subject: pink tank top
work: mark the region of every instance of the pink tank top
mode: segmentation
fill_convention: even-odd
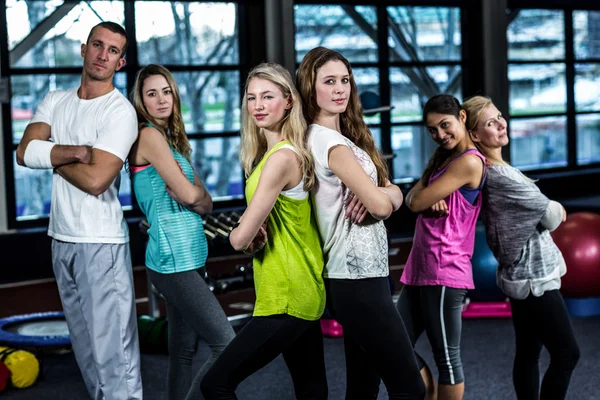
[[[422,213],[418,215],[412,247],[401,280],[403,284],[418,286],[430,286],[441,285],[461,289],[474,289],[471,260],[473,252],[476,223],[482,204],[481,193],[472,205],[457,189],[445,199],[450,211],[448,216],[437,218],[424,216]],[[475,149],[469,149],[460,156],[453,160],[439,172],[435,172],[429,179],[430,184],[439,178],[454,161],[467,154],[476,154],[485,164],[485,157]],[[485,179],[485,171],[481,186]]]

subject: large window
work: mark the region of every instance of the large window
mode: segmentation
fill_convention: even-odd
[[[395,181],[410,180],[420,175],[435,145],[423,128],[421,110],[428,98],[439,93],[450,93],[462,100],[462,62],[461,9],[457,7],[386,6],[382,5],[349,5],[329,4],[313,5],[297,1],[295,8],[295,39],[296,61],[298,65],[307,51],[316,46],[323,46],[339,51],[352,63],[359,92],[365,109],[388,105],[394,106],[390,112],[365,115],[380,149],[391,158],[392,174]]]
[[[600,162],[600,11],[573,11],[572,18],[574,35],[573,39],[574,61],[574,82],[576,141],[576,162],[580,165]]]
[[[173,72],[181,93],[184,122],[193,150],[192,159],[195,169],[216,201],[241,198],[243,175],[237,159],[239,144],[239,130],[240,76],[244,62],[240,57],[238,28],[240,12],[238,2],[98,1],[67,2],[58,0],[6,0],[7,43],[3,44],[9,53],[8,72],[12,92],[10,124],[5,124],[5,133],[13,140],[4,142],[10,147],[7,169],[13,171],[14,181],[7,184],[10,222],[43,218],[48,215],[50,207],[52,170],[32,170],[16,165],[14,154],[26,127],[42,98],[48,91],[76,87],[80,82],[82,61],[79,48],[85,41],[91,27],[102,21],[113,21],[125,26],[128,31],[135,30],[135,35],[129,34],[130,50],[127,56],[127,64],[115,77],[114,85],[125,95],[130,92],[136,72],[140,67],[152,63],[163,64]],[[125,209],[131,209],[134,205],[128,171],[121,170],[120,201]]]
[[[507,32],[510,88],[509,97],[509,111],[511,119],[511,162],[522,169],[529,170],[582,165],[600,162],[600,11],[582,11],[531,9],[514,10]]]

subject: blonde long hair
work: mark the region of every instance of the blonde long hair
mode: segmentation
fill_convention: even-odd
[[[287,112],[280,124],[281,136],[292,144],[300,158],[304,181],[304,190],[309,191],[314,187],[315,179],[313,158],[307,147],[307,125],[302,110],[302,100],[295,86],[290,72],[281,65],[274,63],[261,63],[252,69],[247,77],[244,89],[244,97],[242,101],[242,119],[241,140],[240,159],[247,178],[263,157],[267,150],[267,143],[262,129],[257,126],[249,113],[246,95],[251,80],[256,78],[270,81],[280,89],[284,97],[290,99],[291,107]]]
[[[469,98],[462,103],[463,108],[467,114],[467,119],[466,126],[469,134],[472,135],[472,132],[476,131],[481,121],[482,115],[486,108],[494,104],[490,97],[477,95]],[[480,142],[474,142],[475,145],[482,154],[492,163],[496,165],[510,165],[501,158],[496,157],[492,150]]]
[[[170,71],[161,65],[153,64],[149,64],[137,73],[131,96],[133,104],[137,114],[138,120],[138,129],[140,130],[149,123],[155,128],[161,132],[171,147],[184,156],[190,162],[191,148],[186,134],[181,111],[181,103],[180,96],[177,85]],[[156,75],[162,75],[167,81],[173,93],[173,110],[171,115],[168,120],[167,129],[161,126],[148,112],[143,102],[143,84],[146,79]]]
[[[304,113],[308,123],[313,123],[320,111],[316,97],[316,79],[318,69],[330,61],[342,61],[348,70],[351,92],[347,108],[340,116],[341,133],[348,138],[357,146],[367,152],[375,165],[378,178],[378,186],[384,186],[389,177],[388,166],[383,156],[376,147],[372,134],[363,118],[363,110],[351,66],[347,59],[337,52],[323,47],[316,47],[309,51],[304,57],[299,67],[297,77],[297,85],[304,101]]]

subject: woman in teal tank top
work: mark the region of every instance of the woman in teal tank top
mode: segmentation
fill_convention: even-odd
[[[324,264],[318,232],[311,208],[309,193],[315,181],[312,157],[306,147],[306,125],[302,112],[302,103],[289,72],[278,64],[261,64],[251,71],[245,84],[245,97],[242,103],[242,145],[240,157],[247,176],[246,193],[248,207],[239,224],[230,235],[231,244],[236,250],[254,254],[254,274],[256,301],[253,317],[224,351],[202,381],[202,391],[206,399],[236,399],[235,390],[241,381],[282,354],[292,376],[297,399],[326,399],[328,394],[323,354],[323,343],[319,320],[324,310],[325,296],[322,272]]]
[[[234,332],[223,310],[200,274],[207,258],[207,245],[201,215],[212,210],[212,199],[190,164],[191,148],[186,135],[180,109],[180,98],[176,84],[170,72],[162,66],[151,64],[138,71],[132,95],[140,129],[139,136],[129,155],[129,162],[136,199],[149,224],[146,257],[147,272],[152,283],[166,299],[167,308],[169,348],[168,395],[169,400],[188,398],[201,398],[200,383],[205,373],[234,336]],[[199,336],[210,346],[212,355],[197,372],[192,371],[192,360],[196,352]]]

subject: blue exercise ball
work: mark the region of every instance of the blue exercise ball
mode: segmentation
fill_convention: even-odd
[[[473,274],[475,289],[469,292],[468,297],[473,301],[503,301],[506,297],[498,287],[496,283],[496,271],[499,264],[487,244],[484,225],[480,223],[476,226],[476,230],[472,260]]]

